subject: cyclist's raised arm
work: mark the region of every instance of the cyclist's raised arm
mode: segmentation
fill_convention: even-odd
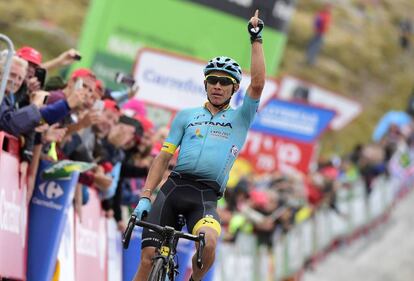
[[[259,12],[260,11],[256,10],[255,14],[250,20],[248,26],[248,30],[250,34],[251,38],[252,47],[251,56],[251,82],[247,90],[248,95],[253,99],[259,99],[262,93],[264,87],[265,81],[265,66],[263,50],[262,45],[262,37],[261,33],[263,29],[263,21],[259,19]]]

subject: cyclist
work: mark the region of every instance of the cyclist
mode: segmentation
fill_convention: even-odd
[[[193,234],[198,235],[200,231],[205,233],[206,243],[203,254],[203,268],[199,269],[196,265],[196,258],[193,256],[193,272],[190,280],[198,281],[204,276],[214,262],[216,244],[221,231],[218,215],[216,209],[217,201],[223,194],[231,167],[244,143],[248,129],[253,120],[259,104],[259,100],[265,83],[265,69],[262,45],[262,36],[263,22],[258,17],[258,9],[247,25],[252,45],[251,58],[251,81],[242,105],[234,111],[229,105],[232,95],[238,90],[242,76],[240,67],[233,59],[226,57],[217,57],[210,60],[204,70],[205,79],[204,83],[208,100],[203,107],[181,110],[175,117],[171,125],[170,133],[164,143],[161,151],[155,159],[150,169],[141,198],[134,211],[140,220],[143,214],[148,213],[148,221],[164,226],[168,225],[177,228],[177,214],[185,215],[188,230]],[[145,281],[149,275],[155,250],[160,242],[160,237],[154,232],[144,229],[142,239],[141,263],[134,280]],[[167,180],[161,188],[154,202],[152,210],[150,196],[160,182],[177,147],[180,147],[177,163]]]

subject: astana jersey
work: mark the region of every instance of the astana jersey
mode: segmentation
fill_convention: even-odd
[[[201,179],[216,182],[219,186],[221,195],[224,191],[228,178],[230,170],[236,158],[244,143],[250,126],[258,109],[259,101],[251,98],[246,93],[242,105],[236,109],[233,109],[229,106],[225,109],[217,113],[213,116],[205,106],[182,110],[175,117],[171,125],[170,132],[163,145],[162,150],[173,154],[178,147],[180,147],[177,162],[174,171],[183,174],[193,175]]]

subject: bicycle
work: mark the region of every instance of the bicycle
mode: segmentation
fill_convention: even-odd
[[[197,252],[197,265],[201,270],[202,266],[202,254],[205,244],[205,234],[202,232],[197,236],[179,231],[175,230],[173,227],[167,226],[164,227],[141,220],[138,220],[136,216],[132,214],[127,227],[123,235],[123,239],[122,240],[124,249],[128,248],[132,232],[135,225],[153,230],[162,236],[162,244],[157,248],[155,257],[153,259],[153,265],[149,276],[148,281],[165,281],[167,276],[169,281],[174,281],[179,272],[178,270],[179,266],[175,258],[177,253],[176,248],[177,248],[178,240],[181,238],[187,239],[198,243]],[[183,215],[178,215],[178,225],[182,228],[185,224],[185,220]]]

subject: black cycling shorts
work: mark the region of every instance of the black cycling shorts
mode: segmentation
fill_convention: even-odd
[[[215,190],[202,182],[198,181],[193,178],[184,176],[173,172],[161,188],[154,202],[151,210],[146,220],[150,222],[163,226],[171,226],[179,231],[178,220],[178,215],[182,214],[185,218],[188,232],[192,234],[194,226],[198,227],[203,224],[212,224],[214,229],[220,228],[220,220],[216,210],[219,196]],[[161,238],[159,234],[144,228],[142,236],[142,248],[150,246],[155,247],[159,247],[161,242]]]

